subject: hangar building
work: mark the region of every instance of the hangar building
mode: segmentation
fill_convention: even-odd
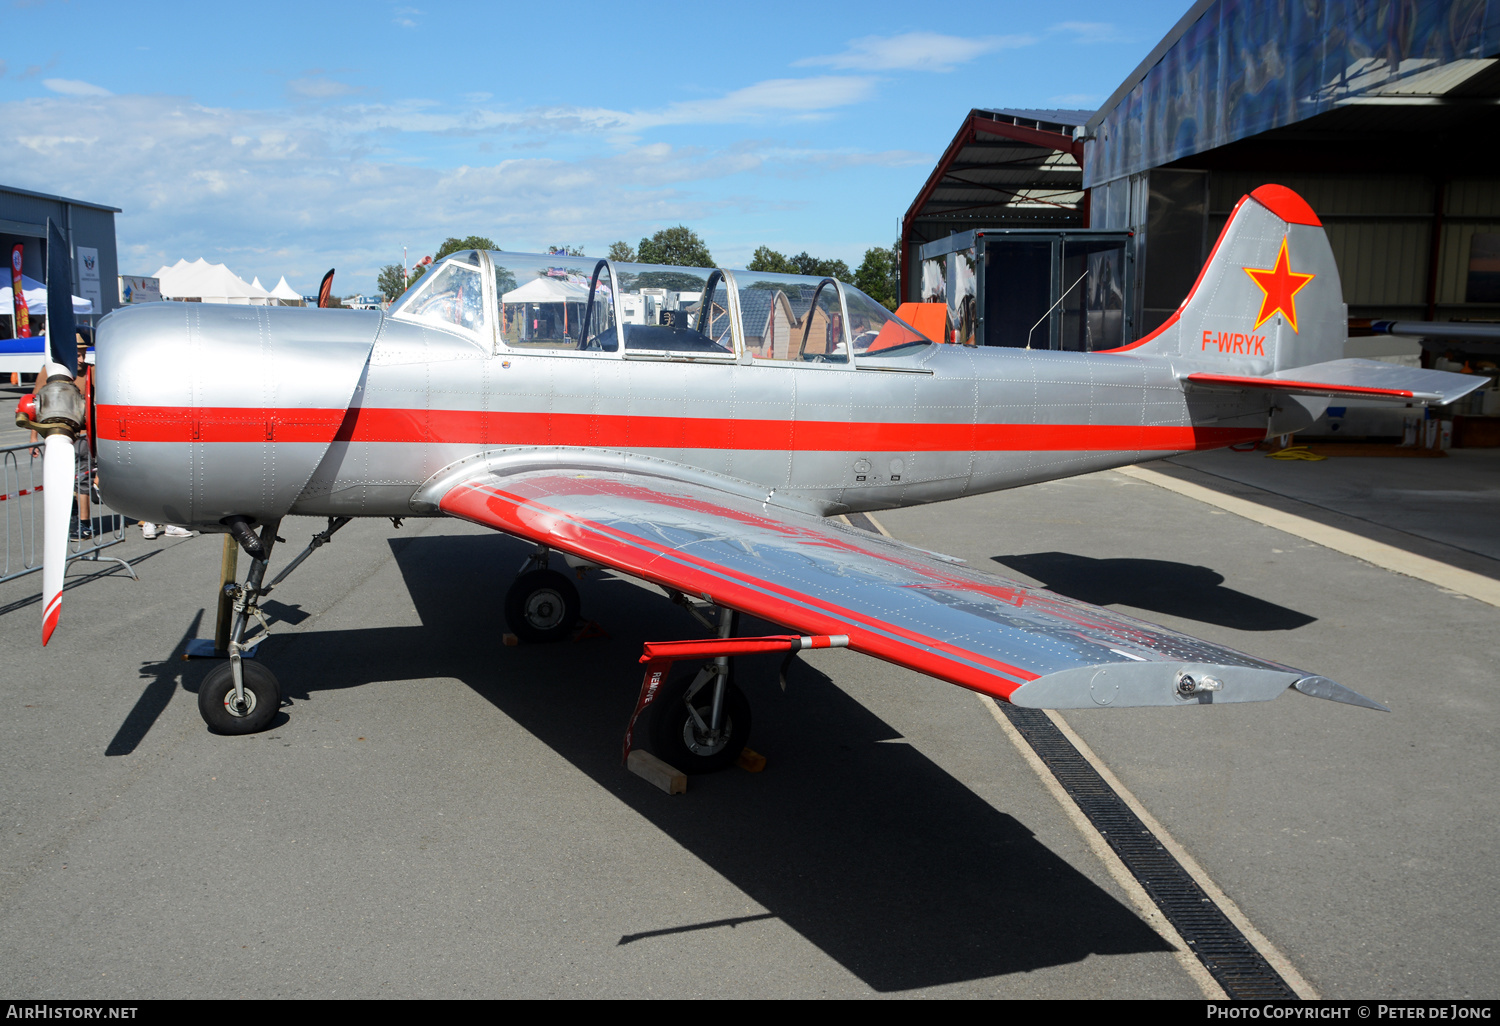
[[[91,299],[99,316],[120,306],[117,283],[118,267],[114,218],[120,208],[0,185],[0,249],[4,253],[7,272],[3,284],[10,285],[9,268],[11,255],[18,244],[22,246],[23,274],[39,282],[46,280],[47,222],[49,218],[63,229],[72,251],[73,294]],[[0,311],[0,332],[9,337],[10,310]]]
[[[1186,294],[1237,199],[1259,184],[1276,181],[1303,194],[1326,224],[1352,318],[1500,322],[1500,8],[1481,0],[1251,3],[1246,0],[1198,0],[1096,112],[973,109],[902,220],[902,297],[928,300],[946,288],[951,318],[959,329],[965,258],[978,277],[1015,243],[1052,241],[1050,291],[1030,305],[1043,310],[1075,281],[1064,269],[1068,248],[1101,231],[1128,233],[1123,278],[1110,300],[1122,306],[1126,342],[1160,326]],[[1054,330],[1051,345],[1064,348],[1109,348],[1119,334]],[[975,340],[991,344],[1023,344],[992,331]],[[1086,280],[1079,293],[1108,293]]]

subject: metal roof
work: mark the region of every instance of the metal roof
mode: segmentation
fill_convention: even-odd
[[[1085,124],[1095,113],[1091,110],[1057,109],[1009,109],[979,108],[979,112],[991,114],[1022,122],[1038,122],[1051,127],[1076,127]]]
[[[1492,59],[1500,55],[1500,17],[1469,0],[1368,0],[1355,4],[1289,4],[1282,11],[1238,0],[1198,0],[1088,121],[1082,134],[1088,143],[1083,181],[1090,187],[1289,129],[1316,118],[1325,131],[1328,117],[1358,104],[1380,106],[1399,116],[1401,106],[1427,106],[1444,122],[1447,107],[1468,107],[1473,120],[1463,134],[1490,134],[1495,95]]]
[[[903,219],[903,238],[908,242],[924,242],[976,227],[1024,227],[1079,226],[1082,222],[1082,143],[1074,139],[1073,130],[1089,113],[1084,111],[1034,111],[974,109],[967,118]]]
[[[0,185],[0,193],[6,193],[57,202],[73,206],[84,207],[115,213],[121,213],[122,209],[102,204],[8,186]]]

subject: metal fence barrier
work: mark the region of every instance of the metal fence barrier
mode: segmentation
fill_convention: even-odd
[[[3,562],[0,566],[0,583],[42,570],[43,512],[43,445],[39,442],[0,447],[0,520],[3,524]],[[88,482],[89,514],[86,532],[79,529],[78,498],[75,494],[67,560],[108,561],[118,562],[135,578],[134,571],[123,558],[99,555],[101,551],[125,540],[125,517],[106,509],[94,488],[95,470],[92,453],[79,456]]]

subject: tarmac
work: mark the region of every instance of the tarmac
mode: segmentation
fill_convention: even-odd
[[[638,686],[642,642],[701,636],[701,629],[653,588],[598,571],[579,583],[585,611],[609,636],[550,646],[504,646],[503,595],[528,546],[468,524],[436,519],[351,523],[272,594],[273,632],[259,656],[279,676],[288,704],[270,731],[241,739],[209,735],[196,710],[196,688],[211,664],[179,659],[187,638],[211,636],[220,538],[145,541],[135,529],[115,548],[141,578],[76,565],[53,644],[40,648],[39,574],[0,585],[0,780],[0,993],[14,999],[236,997],[734,997],[885,996],[1203,998],[1203,988],[976,695],[852,652],[809,652],[780,691],[773,657],[742,664],[765,770],[692,777],[687,795],[667,796],[619,766],[619,744]],[[1388,570],[1124,474],[1111,472],[876,516],[890,533],[911,543],[1332,678],[1390,706],[1388,714],[1288,694],[1268,704],[1067,712],[1065,722],[1316,993],[1329,998],[1495,998],[1500,987],[1500,885],[1492,865],[1500,831],[1495,673],[1500,608]],[[1500,452],[1460,450],[1441,460],[1353,459],[1290,464],[1254,454],[1200,453],[1152,468],[1498,578],[1493,496],[1500,487]],[[272,572],[324,524],[290,518]]]

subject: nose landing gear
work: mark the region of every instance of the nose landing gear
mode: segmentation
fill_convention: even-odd
[[[257,537],[245,517],[229,518],[228,526],[252,562],[244,584],[226,583],[223,594],[233,602],[233,618],[227,644],[228,661],[215,667],[206,676],[199,690],[199,711],[210,730],[218,734],[243,735],[267,729],[279,709],[281,695],[277,678],[265,665],[246,656],[245,634],[252,616],[259,622],[267,635],[271,627],[257,602],[293,572],[316,549],[330,541],[334,533],[350,522],[349,517],[330,517],[327,529],[315,535],[306,549],[266,586],[262,585],[274,544],[281,540],[276,533],[280,520],[264,523]],[[232,559],[226,563],[232,576]]]

